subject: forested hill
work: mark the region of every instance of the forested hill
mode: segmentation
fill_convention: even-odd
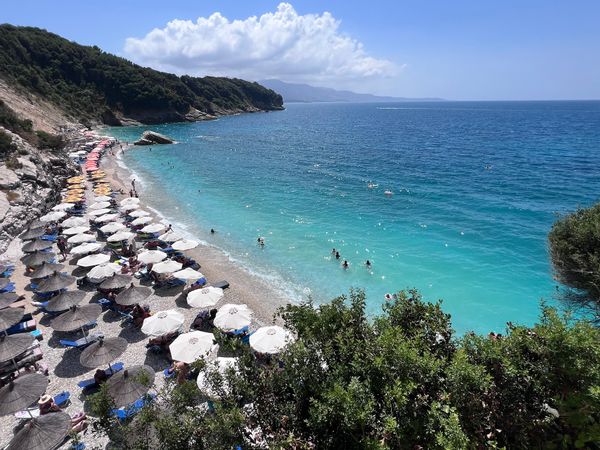
[[[199,120],[227,114],[282,109],[283,100],[279,94],[256,83],[231,78],[178,76],[139,66],[125,59],[105,52],[95,46],[83,46],[41,29],[3,24],[0,28],[0,77],[16,89],[36,95],[58,107],[73,119],[85,122],[101,122],[114,125],[131,120],[147,123]]]

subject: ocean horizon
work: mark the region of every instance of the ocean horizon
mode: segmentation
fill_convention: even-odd
[[[502,332],[507,321],[530,325],[539,317],[541,299],[554,305],[557,283],[553,280],[547,247],[547,234],[558,215],[595,203],[600,182],[595,169],[600,161],[600,101],[453,102],[455,101],[409,103],[292,103],[285,111],[222,117],[216,121],[107,129],[111,135],[131,143],[147,128],[164,134],[178,141],[172,145],[131,148],[120,159],[135,174],[142,198],[176,227],[226,252],[232,260],[270,282],[296,302],[311,296],[317,304],[346,293],[351,287],[366,289],[369,313],[377,314],[386,294],[414,287],[429,301],[443,300],[443,309],[451,314],[456,331]],[[332,247],[341,253],[340,261],[331,256]],[[257,237],[265,236],[266,246],[257,245]],[[351,264],[346,271],[340,265],[344,259]],[[363,264],[367,259],[373,264],[370,269]]]

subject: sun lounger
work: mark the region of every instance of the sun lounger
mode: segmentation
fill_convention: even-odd
[[[91,333],[87,336],[79,339],[75,341],[63,339],[59,341],[62,346],[81,349],[96,341],[104,335],[100,332],[97,333]]]
[[[14,415],[16,418],[23,419],[28,419],[32,417],[37,417],[41,414],[38,407],[32,407],[25,410],[16,412]],[[70,399],[70,394],[68,391],[64,391],[59,394],[53,397],[54,403],[61,408],[64,408],[68,403]]]
[[[98,387],[94,379],[93,378],[84,380],[78,382],[78,386],[84,391],[84,393],[91,391]],[[115,373],[123,369],[124,365],[122,362],[118,362],[114,364],[109,368],[105,369],[105,373],[109,377]]]
[[[116,416],[120,420],[125,420],[135,415],[147,404],[151,402],[155,399],[156,395],[154,394],[149,394],[137,400],[137,401],[132,404],[121,408],[112,410],[112,415]]]
[[[41,237],[42,240],[51,241],[53,242],[57,240],[57,235],[55,234],[48,234],[46,235],[41,236]]]
[[[19,323],[14,325],[5,331],[5,333],[10,335],[15,334],[32,331],[36,329],[36,321],[32,319],[33,320],[24,320]]]
[[[15,358],[16,365],[10,360],[0,364],[0,376],[5,374],[12,373],[28,365],[30,365],[42,359],[43,355],[38,342],[36,342],[31,348],[27,350],[22,354]]]
[[[223,280],[215,283],[212,283],[212,286],[215,287],[223,289],[229,288],[230,286],[229,282],[225,281],[227,280]]]
[[[9,277],[13,274],[15,267],[15,266],[11,264],[7,266],[6,267],[5,271],[0,274],[0,277],[4,278],[8,278]]]
[[[15,292],[15,286],[14,282],[10,282],[2,289],[0,289],[0,292],[4,293],[7,292]]]

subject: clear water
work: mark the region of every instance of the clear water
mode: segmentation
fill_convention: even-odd
[[[538,317],[540,299],[552,301],[555,288],[547,253],[547,234],[557,214],[597,202],[600,189],[600,102],[452,102],[411,104],[289,104],[284,112],[233,116],[210,122],[110,129],[115,136],[132,142],[145,129],[152,129],[175,138],[179,144],[130,150],[123,159],[142,181],[143,196],[164,215],[198,237],[226,250],[233,259],[288,291],[296,299],[311,294],[316,301],[328,300],[357,286],[367,290],[370,312],[377,312],[387,292],[417,286],[428,300],[442,299],[458,332],[502,330],[506,321],[530,324]],[[351,265],[344,271],[329,253],[334,246]],[[264,250],[255,241],[259,235],[267,237]],[[367,258],[374,264],[370,272],[362,265]],[[369,190],[368,182],[379,185]],[[394,195],[383,195],[388,188]]]

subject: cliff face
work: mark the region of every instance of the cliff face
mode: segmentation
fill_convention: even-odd
[[[110,125],[191,121],[212,119],[221,115],[260,111],[283,110],[283,99],[279,94],[256,83],[233,78],[178,76],[139,66],[129,61],[102,51],[97,47],[83,46],[38,28],[20,27],[5,24],[0,26],[0,78],[22,95],[34,96],[56,108],[71,121],[89,124],[103,123]]]
[[[15,155],[0,164],[0,253],[4,252],[11,239],[22,231],[28,223],[43,214],[52,206],[60,202],[60,192],[67,177],[75,175],[79,172],[76,166],[70,162],[64,153],[53,154],[47,151],[35,149],[27,142],[17,135],[0,126],[0,130],[10,136],[16,148]]]

